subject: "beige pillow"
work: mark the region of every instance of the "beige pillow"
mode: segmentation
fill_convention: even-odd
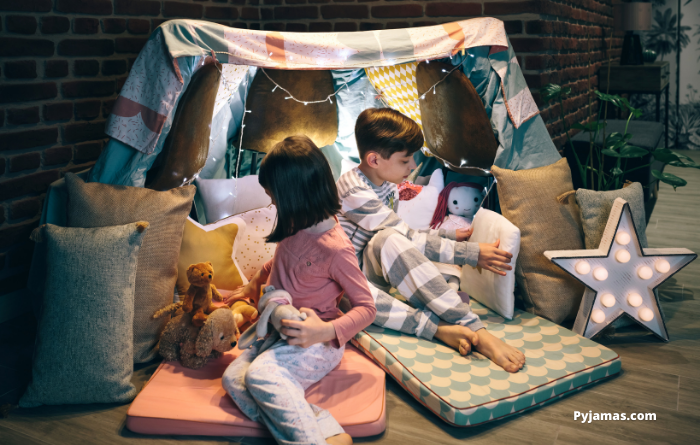
[[[584,248],[579,209],[574,199],[568,199],[562,204],[556,199],[560,195],[573,189],[571,174],[567,160],[563,158],[552,165],[532,169],[513,171],[493,166],[492,171],[497,180],[497,188],[503,216],[521,230],[521,242],[519,256],[515,269],[516,278],[527,310],[559,324],[566,320],[575,319],[585,287],[546,258],[542,252],[550,250],[575,250]]]
[[[177,265],[185,220],[191,209],[192,201],[196,188],[192,185],[161,192],[138,187],[119,186],[99,183],[86,183],[73,173],[67,173],[65,177],[68,194],[67,219],[68,226],[88,228],[122,225],[138,221],[146,221],[151,224],[139,251],[135,287],[133,332],[134,362],[141,363],[154,359],[157,355],[157,345],[160,334],[168,320],[164,317],[156,320],[151,318],[155,311],[171,303],[177,278]],[[108,294],[99,298],[111,298]]]
[[[256,272],[268,261],[273,258],[276,247],[276,243],[266,243],[264,238],[272,232],[277,216],[276,207],[271,204],[266,207],[249,211],[236,216],[244,221],[246,225],[246,231],[235,253],[237,263],[240,264],[242,272],[246,278],[251,279]]]
[[[212,224],[202,225],[189,218],[186,219],[178,263],[178,269],[177,290],[181,297],[185,295],[190,285],[187,276],[187,269],[192,264],[207,262],[211,262],[214,270],[213,284],[219,289],[232,290],[249,282],[242,275],[239,267],[235,260],[235,253],[246,230],[246,224],[239,217],[229,217]]]

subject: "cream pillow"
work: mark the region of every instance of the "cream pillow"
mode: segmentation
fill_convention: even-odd
[[[488,209],[481,208],[476,214],[472,222],[473,232],[469,242],[490,243],[500,240],[499,248],[513,254],[511,262],[512,270],[506,272],[506,276],[501,276],[483,269],[466,265],[462,266],[461,285],[460,289],[508,320],[513,319],[514,305],[515,267],[520,248],[520,230],[501,215]]]
[[[213,284],[219,289],[232,290],[248,282],[236,260],[236,250],[240,244],[246,230],[246,223],[241,219],[235,216],[226,218],[213,224],[202,225],[188,217],[185,224],[178,264],[177,290],[180,295],[184,295],[189,287],[186,273],[189,265],[208,261],[212,263],[214,270]]]
[[[430,228],[430,223],[438,203],[439,195],[444,188],[444,175],[440,169],[436,169],[431,176],[429,183],[412,199],[408,201],[400,201],[396,214],[414,230],[421,230]]]
[[[271,204],[266,207],[249,211],[235,216],[244,221],[247,228],[236,253],[236,261],[241,265],[241,269],[244,276],[249,279],[268,261],[274,256],[276,245],[275,243],[266,243],[264,238],[271,233],[275,223],[277,215],[275,206]]]

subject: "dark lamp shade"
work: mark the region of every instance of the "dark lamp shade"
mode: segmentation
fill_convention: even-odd
[[[642,3],[615,3],[613,12],[614,16],[614,27],[615,31],[645,31],[651,29],[652,5],[649,1]]]

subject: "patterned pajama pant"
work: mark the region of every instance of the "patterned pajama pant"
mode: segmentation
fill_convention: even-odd
[[[463,302],[459,295],[447,283],[432,261],[462,265],[478,260],[478,252],[467,250],[467,243],[459,243],[413,231],[407,237],[392,229],[386,229],[379,232],[370,240],[363,253],[363,271],[368,279],[377,310],[375,325],[381,326],[428,339],[432,339],[436,331],[439,320],[468,327],[474,331],[484,327],[478,316],[472,312],[469,304]],[[395,287],[413,307],[407,305],[387,293],[391,287]]]
[[[343,433],[343,429],[328,411],[307,402],[305,398],[305,390],[326,375],[339,364],[344,352],[344,347],[336,349],[328,343],[319,343],[305,349],[298,346],[292,346],[280,339],[258,356],[258,351],[263,344],[262,340],[256,341],[252,347],[244,351],[226,370],[222,378],[222,384],[242,412],[252,420],[261,422],[266,425],[277,442],[281,444],[326,444],[326,438]]]

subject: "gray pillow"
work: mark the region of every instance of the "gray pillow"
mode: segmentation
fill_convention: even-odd
[[[46,244],[47,256],[46,286],[43,308],[39,323],[32,370],[32,381],[20,401],[21,407],[35,407],[40,405],[127,402],[133,399],[137,392],[130,380],[133,368],[132,328],[133,324],[135,284],[138,254],[148,223],[140,222],[125,225],[100,228],[66,228],[48,224],[35,229],[31,239]]]
[[[645,209],[643,188],[640,183],[634,183],[622,189],[600,192],[583,189],[576,190],[576,197],[580,210],[586,249],[598,249],[614,200],[619,197],[625,199],[629,204],[633,220],[636,226],[641,247],[647,247]]]

